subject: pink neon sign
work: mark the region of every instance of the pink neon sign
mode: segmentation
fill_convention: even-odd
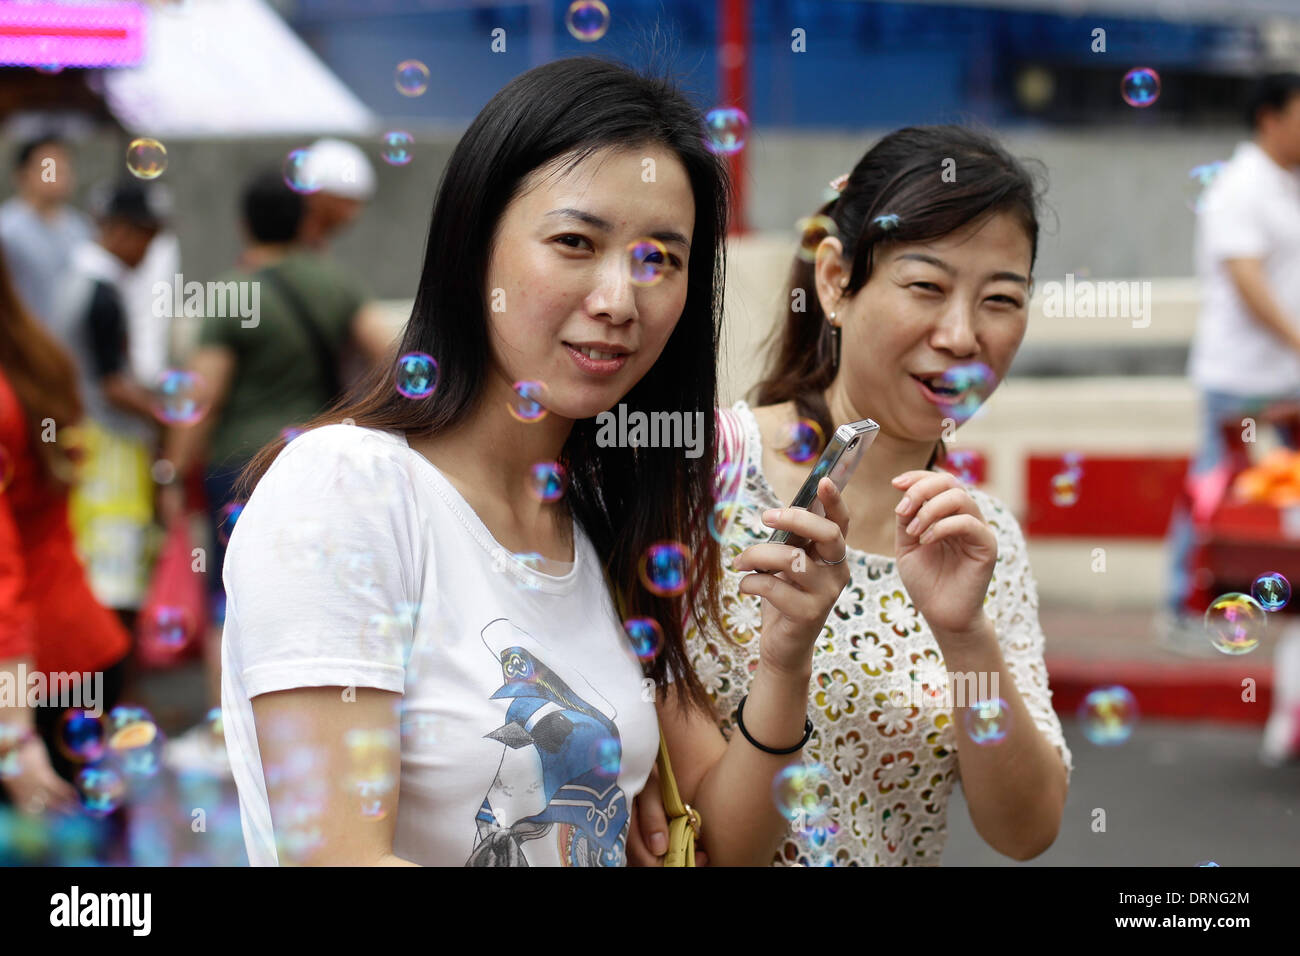
[[[141,4],[129,2],[104,3],[69,6],[51,3],[26,4],[8,2],[0,4],[0,65],[80,67],[107,67],[136,65],[142,60],[144,46],[145,12]]]

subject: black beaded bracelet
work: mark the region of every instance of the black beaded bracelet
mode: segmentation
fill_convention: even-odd
[[[749,734],[743,722],[743,708],[748,695],[747,694],[740,700],[737,710],[737,725],[747,741],[756,748],[764,752],[775,755],[785,755],[797,752],[804,747],[810,738],[813,731],[813,725],[810,718],[806,718],[804,737],[794,746],[782,749],[770,748],[759,743]]]

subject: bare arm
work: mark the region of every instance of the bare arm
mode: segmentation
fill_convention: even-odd
[[[400,765],[399,694],[370,688],[312,687],[263,694],[251,699],[276,842],[281,865],[342,866],[417,866],[393,853]],[[377,800],[385,812],[375,812]]]
[[[1224,265],[1236,288],[1253,317],[1272,332],[1294,351],[1300,352],[1300,332],[1272,293],[1262,260],[1246,258],[1224,259]]]
[[[234,375],[236,362],[234,352],[225,346],[201,346],[191,357],[187,370],[197,375],[201,390],[197,400],[208,405],[208,410],[198,422],[191,426],[169,428],[165,437],[163,457],[172,462],[178,476],[185,474],[189,467],[206,454],[207,444],[221,408],[227,398]]]

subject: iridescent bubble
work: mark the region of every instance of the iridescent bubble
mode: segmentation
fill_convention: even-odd
[[[129,172],[137,178],[145,180],[157,179],[166,169],[168,161],[166,149],[158,140],[150,138],[137,138],[130,142],[126,155],[126,165]]]
[[[1189,209],[1198,213],[1204,208],[1205,192],[1222,170],[1226,163],[1221,160],[1196,166],[1189,170],[1185,184],[1185,191],[1186,203]]]
[[[436,387],[438,376],[438,364],[431,356],[422,352],[412,352],[401,356],[397,361],[395,378],[397,391],[408,399],[419,400],[429,397]]]
[[[1135,727],[1138,715],[1138,709],[1135,697],[1126,687],[1116,685],[1092,689],[1079,704],[1077,715],[1084,736],[1095,745],[1106,746],[1122,744],[1129,739]]]
[[[838,233],[838,228],[831,217],[824,215],[816,215],[802,218],[796,222],[796,229],[799,233],[800,239],[797,255],[803,261],[811,263],[815,262],[817,250],[822,240],[828,237],[836,237]]]
[[[712,153],[723,155],[732,155],[743,149],[749,133],[750,121],[746,113],[738,108],[715,108],[708,112],[705,119],[707,132],[706,144]]]
[[[998,744],[1005,740],[1011,730],[1011,711],[1007,702],[1000,697],[976,702],[964,709],[963,724],[973,743],[981,746]]]
[[[12,724],[0,723],[0,779],[8,779],[16,776],[23,772],[19,759],[19,755],[16,749],[24,731]],[[4,834],[0,830],[0,859],[3,859],[3,851],[5,844],[3,838]],[[0,805],[0,814],[6,809],[4,805]]]
[[[632,241],[627,247],[629,281],[634,285],[644,287],[653,286],[662,280],[670,263],[667,250],[663,243],[655,239],[647,237]]]
[[[725,460],[719,462],[715,468],[713,491],[713,498],[715,502],[727,502],[732,501],[738,496],[743,485],[744,476],[743,469],[743,461],[736,460],[732,461]]]
[[[794,821],[803,827],[826,816],[832,807],[833,799],[831,775],[820,763],[796,764],[785,767],[775,775],[772,785],[772,796],[777,809],[785,818]]]
[[[684,592],[687,586],[692,553],[685,545],[674,541],[665,541],[653,544],[645,552],[638,565],[638,572],[641,582],[651,593],[661,597],[675,596]]]
[[[607,6],[599,0],[575,0],[568,8],[565,17],[565,24],[568,31],[574,38],[584,42],[593,42],[602,38],[607,32],[610,21],[610,12]]]
[[[203,724],[207,729],[210,735],[217,741],[224,741],[224,724],[222,708],[218,705],[209,709],[204,719]]]
[[[400,742],[398,733],[388,730],[371,730],[358,728],[346,732],[344,740],[348,755],[348,783],[357,799],[359,812],[364,819],[377,820],[385,818],[392,807],[390,796],[395,789],[396,780],[390,769],[398,754]]]
[[[564,493],[567,483],[567,472],[563,465],[554,461],[534,463],[531,470],[531,490],[538,499],[545,503],[551,503],[559,500]]]
[[[413,158],[414,137],[410,133],[400,130],[384,133],[382,158],[388,165],[401,166],[408,164]]]
[[[532,380],[521,380],[512,384],[514,394],[508,404],[511,415],[520,422],[533,423],[540,421],[547,415],[547,409],[541,403],[541,398],[545,395],[546,387],[543,382]]]
[[[797,463],[805,463],[814,459],[820,454],[825,444],[824,434],[819,424],[811,419],[800,418],[795,422],[783,427],[781,435],[781,451],[791,461]]]
[[[76,779],[76,785],[84,808],[92,816],[102,818],[111,814],[119,807],[126,792],[126,782],[118,771],[110,767],[88,767],[79,772]]]
[[[155,776],[159,772],[163,737],[152,717],[144,708],[134,705],[122,705],[111,709],[106,719],[107,744],[110,758],[126,777],[147,778]]]
[[[979,456],[974,451],[957,449],[948,452],[945,467],[953,473],[962,481],[967,484],[976,484],[975,470],[980,460]]]
[[[997,386],[996,377],[988,366],[979,362],[970,362],[949,367],[936,380],[926,396],[958,423],[964,423],[976,413]]]
[[[218,536],[223,544],[228,544],[230,536],[246,504],[246,501],[236,501],[227,504],[221,508],[218,517]]]
[[[282,167],[282,175],[285,183],[294,192],[305,195],[317,192],[323,187],[310,161],[310,150],[306,148],[297,148],[287,154]]]
[[[664,637],[662,629],[656,620],[646,617],[624,620],[624,628],[632,642],[633,647],[639,659],[646,661],[651,661],[656,657],[662,648]]]
[[[281,431],[281,437],[286,445],[304,433],[304,429],[295,427],[287,427]]]
[[[1264,610],[1271,612],[1280,610],[1288,604],[1291,596],[1291,589],[1288,581],[1280,572],[1272,571],[1261,575],[1253,582],[1251,594]]]
[[[412,97],[420,96],[427,90],[430,73],[428,67],[418,60],[404,60],[397,65],[395,73],[395,84],[398,92],[405,96]]]
[[[173,369],[162,372],[151,396],[154,415],[160,423],[170,426],[186,426],[195,424],[205,415],[208,409],[203,380],[196,373]]]
[[[900,222],[900,216],[897,214],[883,214],[874,218],[873,223],[883,231],[891,231],[897,228]]]
[[[55,736],[56,746],[66,759],[74,763],[85,764],[94,763],[103,757],[105,750],[105,729],[101,717],[92,714],[83,709],[67,709],[60,719]]]
[[[1155,103],[1160,93],[1160,80],[1156,71],[1150,68],[1141,67],[1130,70],[1122,79],[1121,90],[1123,99],[1130,106],[1140,108],[1149,107]]]
[[[1057,474],[1052,478],[1051,497],[1052,503],[1058,507],[1066,507],[1074,505],[1077,501],[1079,496],[1079,483],[1080,473],[1074,470],[1068,470]]]
[[[181,606],[157,604],[146,610],[141,620],[141,642],[152,651],[176,652],[184,648],[193,636],[194,628],[189,613]]]
[[[720,501],[715,503],[708,519],[708,526],[711,536],[721,544],[726,543],[726,537],[730,529],[740,518],[742,514],[742,507],[738,501]]]
[[[1217,597],[1208,607],[1204,617],[1205,625],[1213,646],[1222,653],[1230,655],[1239,655],[1252,652],[1259,644],[1267,625],[1267,613],[1252,596],[1236,592],[1230,592]]]
[[[601,776],[613,779],[618,777],[621,770],[621,764],[622,750],[620,741],[613,737],[603,737],[595,741],[592,769]]]

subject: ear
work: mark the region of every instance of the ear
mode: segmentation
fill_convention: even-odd
[[[849,279],[849,266],[844,260],[842,243],[838,238],[828,236],[822,240],[817,249],[814,270],[814,277],[818,299],[824,315],[842,308],[843,302],[843,290]]]

